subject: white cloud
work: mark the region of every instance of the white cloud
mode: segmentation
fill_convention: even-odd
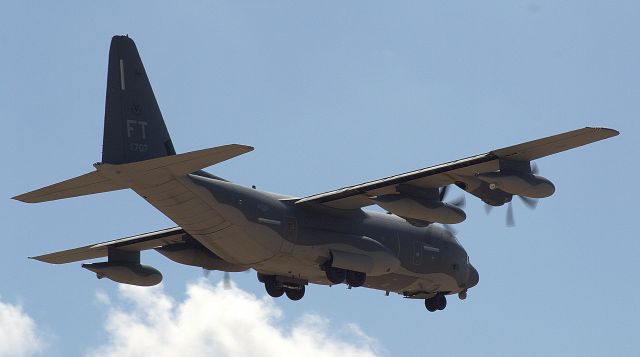
[[[26,356],[31,355],[39,351],[42,347],[42,342],[37,333],[36,324],[27,314],[23,312],[21,306],[0,302],[0,356]]]
[[[308,357],[317,356],[364,357],[378,355],[377,341],[368,336],[355,324],[349,324],[337,329],[326,319],[316,315],[303,315],[290,326],[283,326],[282,311],[276,307],[271,298],[259,298],[235,287],[229,290],[222,289],[222,285],[213,286],[204,279],[187,286],[186,300],[177,302],[162,291],[162,287],[142,288],[122,285],[119,292],[120,298],[132,304],[117,304],[101,296],[101,301],[110,307],[105,327],[110,339],[105,345],[89,350],[88,356],[279,356],[298,355]]]

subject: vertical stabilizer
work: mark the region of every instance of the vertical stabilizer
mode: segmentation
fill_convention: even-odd
[[[141,161],[176,154],[171,140],[134,41],[127,36],[114,36],[110,45],[106,98],[102,163],[119,164]]]

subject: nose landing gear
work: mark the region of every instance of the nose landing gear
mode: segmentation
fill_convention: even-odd
[[[425,306],[429,312],[434,312],[438,310],[443,310],[446,308],[447,302],[446,297],[443,293],[439,293],[434,296],[425,300]]]

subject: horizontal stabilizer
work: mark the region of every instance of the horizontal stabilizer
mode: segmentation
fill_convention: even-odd
[[[27,203],[37,203],[98,193],[130,188],[129,182],[121,180],[122,175],[142,176],[153,173],[159,169],[167,170],[176,176],[189,174],[209,166],[222,162],[253,150],[250,146],[232,144],[222,146],[130,163],[117,165],[100,163],[95,165],[97,171],[80,176],[14,197],[12,198]]]
[[[74,197],[112,191],[128,188],[109,179],[102,176],[97,172],[92,172],[70,179],[42,188],[23,194],[13,197],[13,199],[28,203],[36,203]]]
[[[170,171],[175,175],[186,175],[207,167],[230,159],[253,150],[253,147],[244,145],[234,144],[221,146],[173,155],[119,165],[105,164],[100,164],[96,165],[99,171],[104,167],[112,167],[123,173],[141,174],[158,169],[166,169]]]
[[[52,264],[61,264],[104,257],[108,256],[108,248],[116,248],[127,251],[138,251],[150,249],[166,245],[182,242],[185,232],[180,226],[161,230],[109,241],[52,253],[29,258]]]

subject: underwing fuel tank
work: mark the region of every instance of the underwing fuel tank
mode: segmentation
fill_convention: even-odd
[[[498,189],[512,194],[534,198],[543,198],[551,196],[555,191],[555,186],[547,178],[529,173],[517,172],[504,172],[500,171],[496,172],[482,173],[477,175],[477,178],[489,184],[489,188],[493,190]]]
[[[119,262],[103,262],[88,264],[82,264],[82,267],[96,273],[99,279],[105,277],[116,282],[132,285],[143,286],[151,286],[159,284],[162,280],[162,274],[156,269],[152,267],[133,262]]]
[[[466,219],[466,214],[462,209],[440,201],[430,200],[398,194],[390,194],[388,195],[383,195],[371,198],[377,205],[398,216],[408,218],[430,222],[434,222],[446,224],[454,224],[462,222]]]

